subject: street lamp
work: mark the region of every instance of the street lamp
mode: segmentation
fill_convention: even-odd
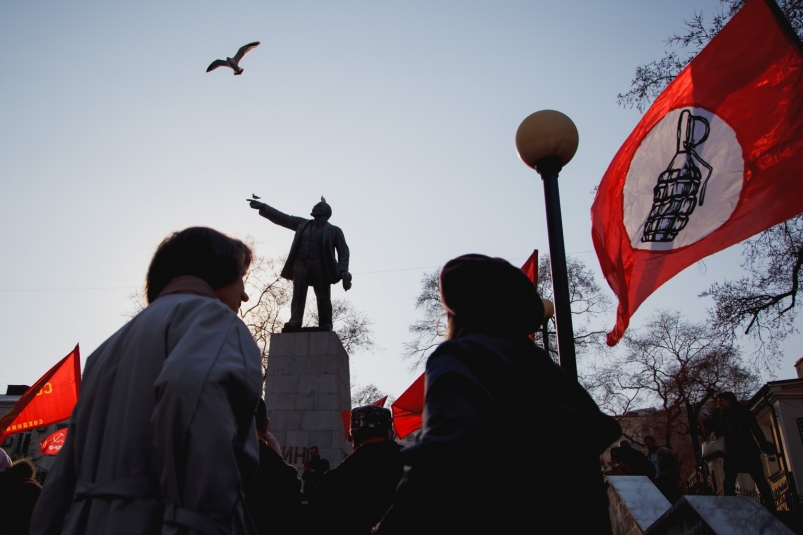
[[[569,117],[560,112],[552,110],[543,110],[532,114],[522,121],[516,133],[516,149],[522,161],[541,175],[544,187],[548,233],[558,349],[560,364],[571,377],[577,379],[577,370],[570,305],[569,288],[559,195],[558,176],[563,166],[569,162],[576,152],[579,140],[577,129]]]

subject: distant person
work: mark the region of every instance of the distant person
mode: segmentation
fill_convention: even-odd
[[[724,495],[735,495],[736,480],[739,473],[749,473],[759,491],[761,500],[765,507],[774,512],[776,508],[773,493],[765,476],[760,456],[762,451],[772,456],[777,453],[776,445],[767,440],[754,415],[750,410],[739,402],[732,392],[722,392],[717,397],[718,408],[703,423],[706,430],[715,433],[717,438],[725,436],[724,473]]]
[[[4,463],[8,456],[3,452],[4,458],[0,458],[0,468],[7,467],[4,471],[0,472],[0,532],[4,535],[28,535],[34,508],[43,489],[35,479],[35,469],[29,460],[25,459],[18,460],[9,466]]]
[[[402,451],[406,471],[392,504],[376,530],[377,534],[512,533],[537,530],[538,525],[565,533],[611,533],[606,493],[598,457],[622,432],[616,420],[602,413],[587,392],[527,336],[539,329],[544,319],[544,307],[532,282],[518,269],[502,259],[473,254],[450,260],[440,274],[440,292],[448,317],[447,338],[428,359],[426,366],[426,393],[421,432],[415,444]],[[504,465],[505,455],[526,453],[527,460],[512,469]],[[554,437],[560,437],[560,447],[555,447]]]
[[[669,501],[673,504],[682,497],[682,492],[680,486],[680,477],[679,464],[677,458],[670,448],[664,447],[658,447],[656,440],[653,436],[644,436],[644,443],[648,450],[647,458],[654,469],[654,476],[653,480],[656,486]]]
[[[378,523],[392,502],[397,486],[403,475],[403,466],[400,452],[402,447],[393,440],[392,417],[388,409],[370,405],[352,409],[350,433],[355,450],[335,468],[328,471],[317,485],[311,505],[318,533],[369,535],[373,526]]]
[[[310,455],[310,459],[304,462],[304,467],[302,477],[304,484],[304,493],[308,499],[314,494],[314,489],[324,475],[330,468],[330,464],[328,460],[321,458],[319,450],[317,446],[311,446],[309,450]]]
[[[270,419],[267,418],[267,409],[264,401],[260,398],[255,415],[255,419],[259,441],[259,467],[254,477],[246,481],[245,488],[246,503],[259,535],[270,534],[278,534],[289,535],[303,532],[305,524],[303,505],[303,496],[297,469],[284,461],[278,441],[269,431]]]
[[[157,247],[146,277],[146,295],[149,305],[88,357],[79,398],[71,416],[67,438],[48,476],[30,531],[36,535],[125,533],[138,534],[254,534],[254,529],[244,505],[243,483],[258,467],[258,444],[253,418],[262,383],[260,350],[237,313],[241,302],[248,300],[242,280],[251,262],[251,251],[244,243],[208,228],[194,227],[170,235]]]
[[[647,459],[645,455],[639,451],[633,448],[631,442],[627,440],[622,440],[619,444],[619,460],[624,464],[623,471],[624,475],[641,476],[645,476],[651,479],[655,478],[655,468]]]

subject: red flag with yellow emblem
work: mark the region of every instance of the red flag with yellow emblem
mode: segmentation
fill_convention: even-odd
[[[49,425],[69,418],[78,398],[81,379],[79,345],[60,361],[35,383],[17,402],[7,414],[0,419],[0,440],[6,436]]]

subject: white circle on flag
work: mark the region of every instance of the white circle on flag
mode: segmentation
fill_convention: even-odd
[[[744,183],[744,166],[742,151],[733,128],[715,114],[703,109],[690,107],[670,111],[652,128],[636,151],[630,164],[624,187],[624,209],[623,220],[633,248],[658,251],[675,249],[695,243],[723,225],[730,217],[737,204]]]

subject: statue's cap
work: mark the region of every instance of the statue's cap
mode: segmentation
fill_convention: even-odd
[[[327,217],[331,217],[332,213],[332,209],[330,205],[325,200],[324,196],[321,196],[321,202],[317,203],[313,208],[314,212],[316,208],[320,208],[324,210],[327,216]]]
[[[543,322],[544,314],[543,304],[532,281],[520,270],[503,259],[476,254],[469,254],[452,259],[443,267],[440,277],[440,289],[443,303],[447,310],[455,316],[463,327],[475,332],[510,335],[526,335],[536,332]]]

